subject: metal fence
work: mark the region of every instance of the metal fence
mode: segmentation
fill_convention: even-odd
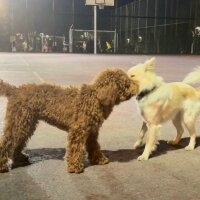
[[[58,52],[68,52],[68,44],[67,44],[64,36],[56,36],[46,35],[42,33],[38,34],[35,32],[31,33],[25,34],[20,33],[10,36],[10,51],[15,52],[41,52],[45,53]]]
[[[71,27],[69,31],[69,52],[78,53],[93,53],[94,51],[94,31],[92,30],[87,30],[73,29],[73,27]],[[117,35],[116,30],[114,31],[102,30],[98,30],[97,33],[97,52],[100,53],[114,53],[116,52],[118,47],[117,42]]]
[[[200,0],[136,0],[135,1],[117,8],[115,12],[115,25],[117,28],[119,35],[119,52],[126,53],[156,53],[160,54],[165,53],[176,53],[180,54],[184,53],[191,54],[200,54],[200,35],[198,29],[200,25]]]

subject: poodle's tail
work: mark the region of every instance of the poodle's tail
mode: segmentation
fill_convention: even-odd
[[[195,70],[190,73],[184,78],[183,82],[189,84],[193,84],[200,83],[200,67],[197,67]]]
[[[16,87],[7,83],[2,80],[0,80],[0,96],[4,96],[8,97],[12,95],[16,89]]]

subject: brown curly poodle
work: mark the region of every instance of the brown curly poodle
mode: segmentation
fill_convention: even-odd
[[[8,172],[11,167],[24,166],[29,164],[28,156],[23,153],[22,152],[29,138],[33,135],[39,120],[42,120],[65,131],[68,131],[68,143],[65,158],[67,165],[68,172],[74,173],[78,173],[82,172],[84,168],[83,163],[83,156],[86,149],[90,163],[103,165],[109,162],[108,158],[105,157],[100,150],[100,146],[97,140],[98,138],[98,132],[104,120],[107,119],[114,106],[124,101],[129,99],[136,94],[138,87],[134,82],[130,80],[124,71],[120,69],[108,69],[97,75],[97,76],[91,84],[84,84],[79,88],[68,86],[70,87],[64,87],[47,84],[26,84],[19,87],[16,87],[2,81],[0,81],[0,95],[5,95],[8,99],[7,109],[5,118],[4,133],[1,138],[0,143],[0,172]]]

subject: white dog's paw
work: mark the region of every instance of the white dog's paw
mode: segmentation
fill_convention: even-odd
[[[140,161],[148,160],[148,156],[142,155],[138,157],[137,160]]]
[[[133,144],[133,149],[136,149],[145,145],[144,144],[142,141],[136,141],[134,145]]]
[[[140,147],[140,143],[138,142],[137,142],[133,145],[133,149],[136,149]]]
[[[186,152],[187,151],[191,151],[194,150],[194,147],[189,145],[185,147]]]
[[[13,164],[13,163],[12,159],[8,158],[8,160],[7,165],[9,169],[11,169]]]

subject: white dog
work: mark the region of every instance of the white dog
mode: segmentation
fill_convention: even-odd
[[[133,67],[128,70],[128,76],[133,80],[138,82],[139,86],[139,91],[137,95],[137,101],[144,121],[140,132],[139,137],[134,146],[136,148],[145,144],[144,137],[148,129],[148,133],[144,151],[142,155],[138,157],[138,160],[148,160],[151,153],[155,147],[157,136],[160,130],[161,124],[171,119],[177,131],[176,137],[171,141],[168,142],[173,145],[178,144],[180,140],[183,133],[183,128],[182,123],[184,124],[188,131],[190,135],[190,140],[189,145],[184,148],[187,150],[193,150],[195,147],[196,134],[195,127],[195,122],[200,112],[200,89],[196,89],[188,84],[200,82],[200,68],[191,73],[181,82],[165,83],[161,77],[156,75],[154,71],[155,59],[151,58],[152,59],[148,60],[143,64],[139,64]]]

